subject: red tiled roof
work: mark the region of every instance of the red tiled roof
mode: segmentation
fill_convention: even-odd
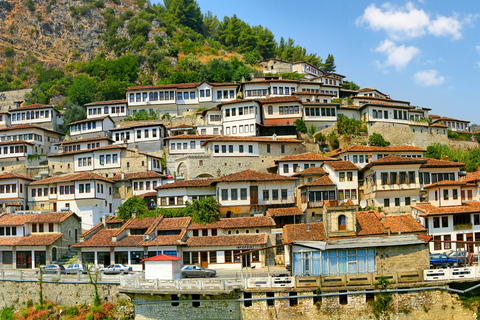
[[[155,197],[157,196],[157,192],[153,191],[151,192],[149,192],[138,195],[139,198],[142,199],[146,197]]]
[[[52,244],[63,236],[63,233],[48,233],[44,234],[32,234],[28,236],[24,237],[22,237],[17,241],[15,245],[20,246],[48,246]]]
[[[124,180],[137,179],[144,179],[151,178],[160,179],[165,177],[165,176],[159,173],[152,171],[147,171],[145,172],[126,173],[125,172],[123,180],[122,178],[122,174],[118,173],[114,175],[111,179],[111,180],[116,181]]]
[[[283,227],[284,237],[284,243],[287,243],[295,241],[321,241],[326,239],[325,229],[323,223],[319,222],[320,223],[297,224],[291,225],[293,224],[286,225]]]
[[[291,207],[289,208],[271,208],[266,211],[266,215],[270,217],[288,216],[303,215],[303,212],[297,207]]]
[[[37,104],[34,104],[30,105],[26,105],[10,110],[10,112],[15,111],[28,109],[32,109],[49,108],[54,108],[54,106],[52,105]]]
[[[438,119],[433,120],[436,121],[434,122],[445,120],[450,121],[454,121],[461,122],[470,123],[470,121],[462,120],[457,119],[448,117],[442,117]]]
[[[118,229],[109,229],[103,228],[89,238],[82,242],[72,245],[72,247],[110,247],[115,246],[116,242],[115,244],[112,240],[112,237],[116,235],[118,231]]]
[[[365,168],[371,167],[377,165],[391,165],[400,164],[398,165],[405,164],[424,164],[428,161],[422,158],[409,158],[391,154],[384,157],[382,158],[369,163]]]
[[[476,213],[480,213],[480,202],[476,201],[466,202],[461,205],[455,206],[442,207],[438,207],[431,205],[420,205],[411,207],[423,213],[420,216],[424,217],[438,215],[453,214]]]
[[[106,118],[110,118],[111,121],[113,122],[113,121],[109,115],[106,115],[104,116],[92,118],[89,118],[73,122],[72,122],[68,124],[69,126],[80,123],[99,120],[104,120]]]
[[[121,104],[126,104],[127,102],[127,100],[125,99],[121,100],[117,100],[101,101],[100,101],[88,103],[84,105],[85,107],[92,106],[104,105]]]
[[[136,86],[128,87],[127,90],[135,90],[152,89],[150,90],[157,89],[179,89],[196,88],[199,84],[200,86],[201,82],[197,82],[195,83],[186,83],[174,84],[158,85],[140,86]]]
[[[181,188],[202,187],[206,187],[211,186],[215,181],[216,183],[217,179],[196,179],[194,180],[180,180],[173,183],[171,183],[159,186],[156,187],[155,190],[164,189]]]
[[[463,186],[467,183],[460,181],[443,180],[423,187],[426,189],[442,186]]]
[[[466,183],[480,181],[480,171],[476,171],[474,172],[467,172],[466,176],[459,179],[461,180],[459,181],[466,182]]]
[[[265,245],[269,239],[267,234],[253,234],[251,235],[227,235],[225,236],[221,235],[217,236],[201,237],[192,237],[188,238],[186,242],[188,247],[205,247],[224,246],[247,245]]]
[[[312,175],[322,175],[326,174],[326,171],[321,167],[310,167],[306,169],[294,174],[293,176]]]
[[[347,161],[343,160],[339,160],[335,161],[327,161],[326,160],[325,165],[327,165],[335,171],[353,170],[355,171],[359,169],[357,166],[350,161],[348,159]]]
[[[85,142],[96,141],[101,141],[106,140],[110,142],[113,142],[113,140],[107,137],[90,137],[92,138],[74,139],[68,140],[55,143],[55,145],[63,145],[79,143]]]
[[[32,145],[32,146],[35,144],[27,141],[20,141],[16,140],[18,141],[6,141],[0,142],[0,145]]]
[[[186,128],[192,129],[196,126],[192,125],[189,125],[184,124],[180,125],[167,128],[170,130],[175,129],[188,129]]]
[[[307,183],[302,185],[301,187],[304,188],[302,187],[321,186],[335,186],[335,185],[329,177],[328,175],[324,175],[320,177]]]
[[[4,127],[0,128],[0,131],[11,131],[23,129],[36,129],[53,133],[63,136],[63,133],[56,131],[48,129],[38,126],[30,124],[21,124],[12,126],[6,127]]]
[[[15,226],[22,225],[26,223],[61,223],[71,216],[79,217],[75,213],[71,212],[57,212],[55,213],[50,213],[28,214],[6,214],[0,217],[0,225],[7,226]]]
[[[179,217],[175,218],[163,218],[159,223],[156,229],[159,230],[178,230],[187,228],[190,224],[191,220],[191,217]]]
[[[335,156],[346,152],[421,152],[425,152],[425,150],[415,146],[408,146],[386,147],[369,146],[359,145],[353,145],[353,146],[346,148],[335,154]]]
[[[257,101],[263,104],[280,103],[293,102],[301,102],[301,99],[293,95],[289,95],[291,96],[282,96],[269,98],[263,99]]]
[[[74,181],[97,180],[105,181],[106,182],[113,183],[114,181],[110,179],[101,176],[95,173],[89,172],[81,172],[81,173],[62,175],[35,181],[29,184],[32,185],[41,185],[53,183],[69,182]]]
[[[445,124],[441,123],[434,123],[429,126],[430,127],[434,127],[447,128],[447,126]]]
[[[192,230],[199,229],[221,229],[244,228],[269,227],[275,227],[275,221],[271,217],[263,216],[258,217],[244,217],[234,218],[222,219],[212,224],[205,224],[207,225],[193,223],[187,228]]]
[[[330,160],[333,161],[337,161],[339,160],[330,157],[326,157],[322,155],[310,152],[306,152],[308,153],[304,153],[295,155],[289,155],[284,157],[277,160],[275,160],[275,162],[294,161],[326,161]]]
[[[377,211],[370,210],[370,211],[356,213],[357,221],[357,234],[360,236],[376,235],[383,234],[388,234],[387,228],[389,227],[392,234],[395,234],[399,232],[400,218],[401,220],[401,225],[402,233],[426,232],[426,229],[416,220],[410,215],[401,215],[400,217],[397,215],[389,215],[385,216],[384,214]],[[381,220],[385,218],[384,222]]]
[[[295,177],[283,176],[277,174],[267,173],[248,169],[243,171],[229,174],[217,179],[217,182],[230,182],[251,181],[279,181],[298,180]]]
[[[401,215],[401,225],[402,233],[419,232],[425,232],[426,230],[413,216],[409,215]],[[400,228],[399,227],[399,215],[395,216],[387,215],[384,223],[386,227],[390,227],[391,233],[398,233]]]
[[[185,139],[196,140],[205,140],[213,138],[218,137],[218,135],[203,135],[189,134],[187,135],[179,135],[167,137],[164,138],[164,140]]]
[[[432,158],[424,158],[427,162],[421,165],[422,168],[426,168],[443,167],[462,167],[466,165],[463,163],[453,161],[441,160],[436,159]]]
[[[100,223],[96,225],[92,228],[86,231],[79,236],[82,237],[87,237],[91,234],[96,232],[98,230],[104,227],[103,223],[101,221]]]
[[[176,245],[183,245],[182,239],[184,238],[186,234],[186,230],[183,230],[180,234],[174,235],[160,235],[156,237],[155,237],[151,240],[142,242],[141,245],[146,246],[154,246],[158,244],[159,246]]]
[[[174,261],[183,259],[181,257],[177,257],[163,254],[161,254],[159,255],[145,259],[143,260],[146,261]]]
[[[235,142],[255,142],[278,143],[297,143],[299,144],[303,142],[301,141],[296,139],[282,138],[278,138],[274,139],[271,137],[266,137],[268,136],[263,137],[255,136],[250,137],[232,136],[219,136],[212,138],[205,141],[204,145],[214,142],[232,141]]]
[[[60,153],[53,154],[49,154],[48,157],[55,157],[70,156],[74,154],[79,154],[83,153],[99,151],[106,150],[125,149],[128,149],[124,146],[118,145],[107,145],[102,147],[87,149],[83,149],[75,151]]]
[[[36,180],[19,174],[6,172],[7,173],[0,174],[0,180],[13,179],[22,179],[32,181]]]

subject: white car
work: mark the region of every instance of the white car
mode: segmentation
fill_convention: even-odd
[[[114,264],[107,267],[103,268],[102,268],[98,271],[105,273],[105,274],[110,273],[112,274],[127,273],[132,271],[132,267],[127,266],[123,264]]]

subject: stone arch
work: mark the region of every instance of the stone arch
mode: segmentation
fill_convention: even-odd
[[[177,167],[177,177],[184,177],[184,179],[187,179],[187,167],[185,163],[183,162],[181,162]]]

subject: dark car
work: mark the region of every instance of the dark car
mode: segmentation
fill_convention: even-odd
[[[446,268],[450,267],[455,266],[459,263],[456,259],[453,259],[448,256],[444,254],[430,254],[430,267],[431,269],[438,268]]]
[[[211,269],[207,269],[203,268],[199,265],[191,265],[187,266],[183,266],[181,270],[181,274],[182,278],[193,277],[205,277],[207,278],[216,276],[216,271]]]
[[[58,273],[65,274],[66,272],[64,266],[59,264],[51,264],[43,267],[43,273],[47,274],[48,273]]]

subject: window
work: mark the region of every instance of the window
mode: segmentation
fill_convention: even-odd
[[[247,189],[245,188],[244,188],[240,189],[241,196],[240,194],[241,200],[247,200]]]
[[[405,206],[411,205],[411,198],[409,197],[405,197]]]
[[[269,192],[270,194],[269,190],[263,190],[263,200],[265,201],[269,201]]]
[[[225,261],[225,263],[232,263],[232,251],[224,251]]]
[[[445,235],[444,238],[444,249],[447,250],[451,249],[451,243],[447,241],[451,241],[451,236],[449,235]]]
[[[239,145],[239,153],[243,153],[244,151],[244,146],[243,145]]]
[[[448,217],[443,217],[441,218],[442,222],[442,228],[448,228]]]
[[[387,185],[388,181],[388,173],[381,173],[382,186],[383,185]]]
[[[285,174],[289,173],[289,168],[288,164],[284,164],[283,167],[283,171]]]
[[[449,193],[448,189],[444,189],[443,192],[443,198],[444,200],[448,200],[449,198]]]
[[[271,115],[273,114],[273,107],[274,106],[270,105],[268,107],[268,114]]]
[[[222,201],[227,201],[228,199],[228,189],[222,189],[221,192],[222,197]]]
[[[253,153],[253,145],[249,145],[248,147],[248,151],[249,153]]]
[[[281,152],[282,154],[285,153],[285,145],[281,145],[280,148],[281,146]]]
[[[231,200],[237,200],[237,195],[238,197],[237,193],[237,189],[232,189],[231,192]]]
[[[390,206],[390,199],[386,198],[384,200],[384,207],[386,208]]]
[[[345,180],[345,172],[340,172],[339,175],[339,181],[344,182]]]
[[[278,190],[274,189],[276,190],[272,190],[272,200],[278,200]]]
[[[353,181],[353,176],[352,172],[347,172],[347,181]]]
[[[282,189],[281,192],[282,200],[287,200],[287,196],[288,194],[287,189]]]
[[[266,149],[267,153],[270,153],[271,151],[271,145],[269,144],[267,144]]]
[[[434,217],[433,220],[433,227],[436,228],[440,228],[440,218],[438,217]]]
[[[435,236],[433,237],[434,243],[434,250],[440,250],[442,249],[441,236]]]
[[[400,198],[395,198],[395,205],[396,207],[400,206]]]

